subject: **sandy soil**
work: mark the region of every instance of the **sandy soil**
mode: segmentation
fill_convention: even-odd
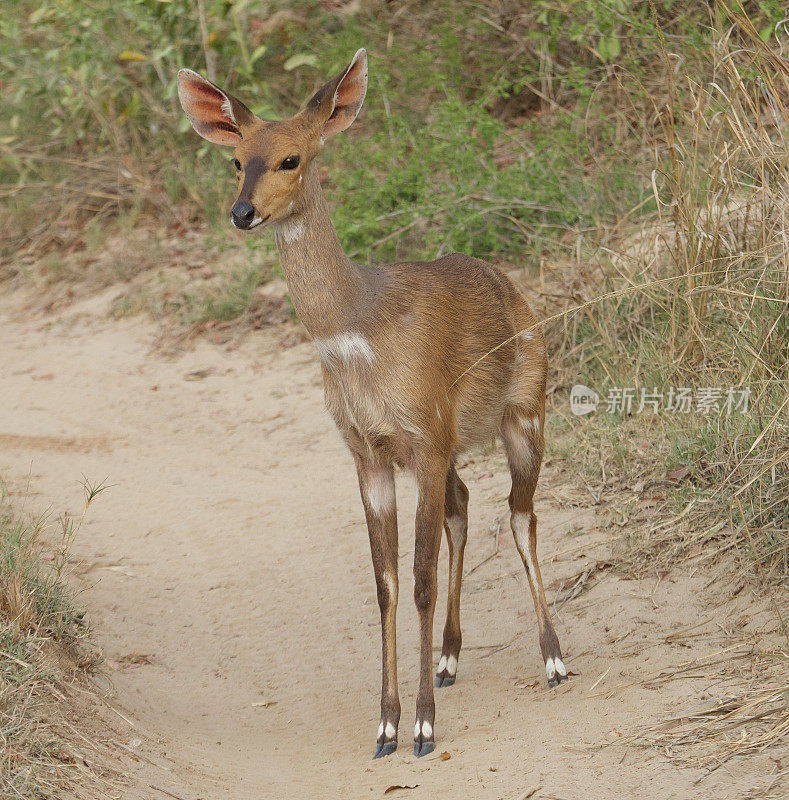
[[[403,577],[398,630],[402,706],[399,752],[385,760],[371,761],[378,718],[380,633],[373,575],[352,462],[323,408],[319,365],[310,343],[283,349],[281,331],[250,335],[234,350],[202,341],[175,359],[151,353],[155,326],[142,320],[111,322],[106,313],[113,291],[52,315],[32,314],[18,294],[0,300],[0,477],[15,489],[29,488],[28,508],[80,511],[82,475],[114,484],[96,500],[74,547],[84,600],[102,649],[127,745],[138,757],[121,752],[131,783],[125,798],[166,798],[157,786],[184,798],[378,798],[387,793],[402,797],[535,798],[743,798],[760,795],[779,769],[769,754],[728,763],[713,773],[675,766],[664,753],[644,747],[633,735],[708,696],[709,678],[687,670],[681,679],[649,682],[663,672],[748,640],[769,624],[769,614],[745,590],[731,597],[738,577],[679,573],[636,582],[604,568],[579,597],[560,606],[554,618],[573,678],[556,690],[547,689],[528,586],[509,533],[506,514],[507,476],[499,454],[479,454],[460,470],[472,493],[462,612],[464,643],[456,686],[437,691],[437,750],[416,761],[410,744],[417,678],[416,617],[408,590],[412,552],[413,487],[407,475],[398,479]],[[551,602],[560,584],[607,554],[590,508],[572,502],[562,475],[548,463],[539,487],[540,553]],[[445,597],[439,597],[435,642],[440,643]],[[446,582],[446,549],[442,549],[441,586]]]

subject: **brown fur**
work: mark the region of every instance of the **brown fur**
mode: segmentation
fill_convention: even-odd
[[[542,458],[547,361],[545,343],[534,314],[520,290],[492,264],[456,253],[434,261],[385,264],[366,269],[345,256],[332,225],[314,161],[324,138],[349,126],[358,112],[366,87],[366,58],[361,50],[348,68],[319,90],[302,113],[282,122],[246,121],[236,127],[241,138],[235,153],[242,166],[239,198],[251,203],[257,214],[273,223],[283,269],[297,314],[315,339],[322,356],[326,405],[354,456],[367,521],[382,623],[382,669],[381,726],[376,755],[386,755],[396,746],[400,707],[397,690],[395,623],[397,596],[397,534],[393,465],[413,470],[419,491],[414,558],[415,598],[420,624],[420,677],[414,750],[420,756],[433,749],[432,625],[436,599],[436,568],[443,523],[450,548],[451,577],[442,657],[457,659],[461,644],[459,609],[469,493],[453,467],[460,453],[500,436],[504,440],[513,480],[510,504],[514,532],[529,578],[538,618],[541,649],[548,664],[562,657],[551,622],[536,558],[536,523],[532,501]],[[297,170],[282,170],[277,166],[295,154],[301,158]],[[455,682],[447,667],[437,676],[441,686]],[[216,103],[205,112],[212,122],[217,113]],[[225,113],[224,121],[233,126],[237,122]]]

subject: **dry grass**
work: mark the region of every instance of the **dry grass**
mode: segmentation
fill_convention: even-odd
[[[786,233],[789,216],[789,106],[789,66],[778,52],[763,42],[745,16],[737,15],[736,23],[716,40],[706,80],[676,68],[670,51],[664,50],[669,99],[652,98],[661,133],[652,143],[656,158],[653,182],[657,213],[639,223],[600,233],[594,249],[579,239],[576,265],[543,266],[543,279],[553,297],[545,312],[559,316],[547,329],[556,358],[555,389],[561,394],[573,384],[645,387],[731,387],[750,390],[749,414],[667,415],[569,419],[559,404],[558,434],[568,433],[575,444],[558,451],[571,460],[581,449],[586,481],[598,498],[607,490],[637,487],[640,497],[654,500],[630,529],[628,559],[635,570],[667,566],[692,555],[714,555],[738,547],[761,579],[784,580],[789,573],[789,244]],[[666,477],[678,464],[687,468],[680,487]]]
[[[780,651],[754,652],[747,645],[745,650],[732,656],[718,670],[710,670],[710,663],[693,664],[693,677],[706,677],[716,689],[705,693],[707,698],[693,708],[651,727],[639,734],[639,740],[659,750],[678,765],[705,769],[696,780],[696,784],[733,759],[750,756],[774,749],[776,758],[789,750],[789,683],[786,676],[789,657]],[[786,780],[787,775],[779,766],[774,779],[769,781],[765,793],[775,788],[781,779]],[[751,673],[750,681],[744,685],[740,679],[732,682],[732,673],[745,670]],[[675,678],[677,674],[668,674],[652,685]],[[720,688],[720,683],[728,681],[731,685],[729,689]],[[740,669],[735,668],[738,659],[743,663]]]
[[[99,741],[84,736],[81,719],[90,712],[92,691],[78,691],[86,673],[94,667],[99,657],[89,640],[88,631],[65,583],[68,545],[83,520],[62,517],[53,528],[42,518],[26,521],[12,511],[6,495],[0,495],[0,783],[4,788],[3,798],[62,798],[68,791],[85,798],[105,796],[109,785],[117,785],[118,773],[106,768],[106,756]],[[86,508],[102,487],[86,486]]]

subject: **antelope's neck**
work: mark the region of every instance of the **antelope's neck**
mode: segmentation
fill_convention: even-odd
[[[298,206],[290,217],[274,225],[275,237],[279,252],[281,265],[295,309],[301,321],[314,337],[324,338],[352,330],[359,321],[359,315],[368,304],[370,288],[361,268],[347,257],[337,237],[318,178],[317,166],[313,161],[304,176],[304,186]]]

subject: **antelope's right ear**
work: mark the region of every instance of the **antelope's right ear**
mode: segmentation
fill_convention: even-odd
[[[182,107],[194,129],[201,136],[214,144],[230,146],[237,146],[243,139],[242,129],[254,123],[255,117],[249,109],[241,102],[192,70],[180,69],[177,79],[179,99]]]

